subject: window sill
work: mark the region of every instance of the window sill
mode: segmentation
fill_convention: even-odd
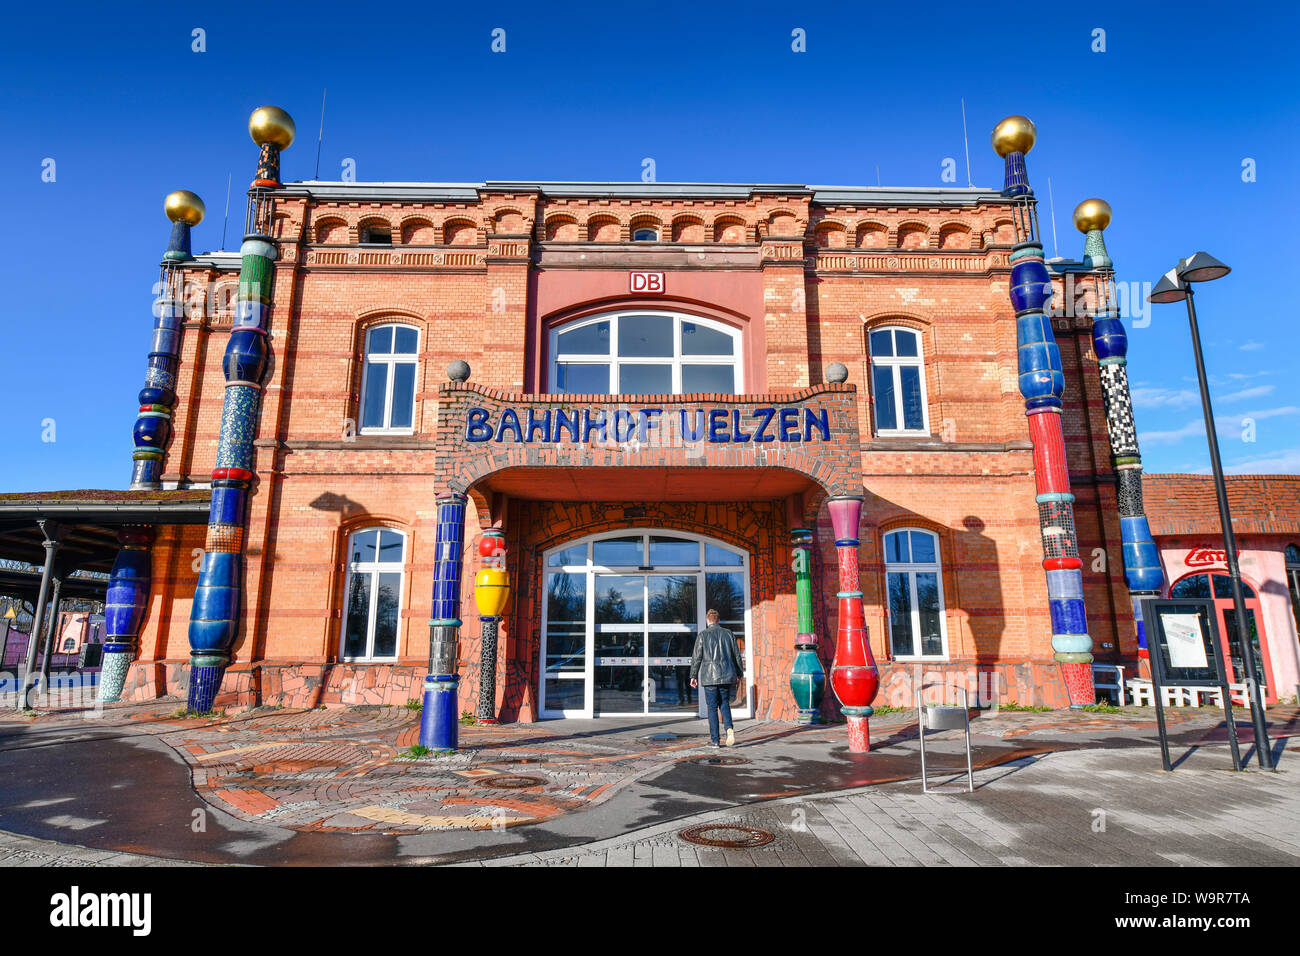
[[[414,429],[383,429],[368,428],[359,430],[358,437],[413,437],[415,433]]]

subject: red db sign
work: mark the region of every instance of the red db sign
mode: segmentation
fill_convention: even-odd
[[[661,272],[645,272],[635,271],[630,273],[630,292],[642,294],[662,294],[665,290],[665,275]]]

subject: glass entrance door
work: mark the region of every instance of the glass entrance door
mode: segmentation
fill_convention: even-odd
[[[594,629],[594,714],[609,716],[626,716],[659,713],[693,713],[695,696],[689,684],[689,673],[697,628],[699,583],[697,574],[656,574],[634,575],[595,574]]]
[[[748,588],[747,554],[705,539],[671,533],[621,532],[563,546],[546,554],[547,603],[542,633],[541,717],[569,717],[669,715],[691,716],[697,714],[699,696],[688,680],[696,636],[709,606],[719,610],[722,625],[733,631],[741,648],[745,672],[733,695],[733,715],[749,717]]]

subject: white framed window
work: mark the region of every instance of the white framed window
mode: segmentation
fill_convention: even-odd
[[[638,310],[605,314],[576,321],[553,329],[550,334],[550,389],[551,393],[624,394],[741,393],[743,389],[741,331],[718,322],[687,314]]]
[[[923,353],[920,332],[900,327],[885,327],[870,331],[869,343],[872,371],[872,392],[876,435],[904,435],[929,434]]]
[[[402,532],[387,528],[366,528],[350,535],[348,543],[348,562],[340,655],[344,661],[391,661],[397,659],[403,591],[406,536]]]
[[[929,531],[909,528],[888,532],[884,537],[886,580],[886,603],[892,652],[895,659],[947,659],[947,648],[941,565],[938,536]]]
[[[360,415],[360,431],[364,434],[413,434],[415,390],[419,336],[418,329],[406,325],[386,324],[367,329]]]
[[[632,231],[632,241],[637,242],[654,242],[659,240],[659,231],[653,227],[638,227]]]

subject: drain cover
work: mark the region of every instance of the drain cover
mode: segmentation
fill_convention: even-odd
[[[745,764],[750,762],[748,759],[736,756],[708,755],[689,758],[684,762],[689,762],[701,765],[729,766]]]
[[[718,825],[703,824],[686,828],[678,833],[681,838],[690,843],[704,846],[726,848],[754,848],[766,845],[775,840],[775,835],[769,831],[753,827],[734,825]]]
[[[525,789],[544,785],[548,782],[544,778],[515,774],[502,774],[494,776],[480,778],[476,783],[490,788],[505,789]]]

